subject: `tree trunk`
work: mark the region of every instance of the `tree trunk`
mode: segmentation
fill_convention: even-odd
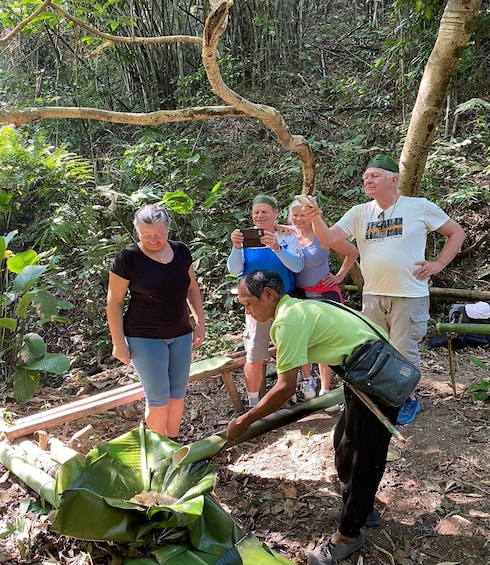
[[[430,147],[432,143],[446,96],[451,77],[455,70],[464,49],[470,38],[478,17],[481,4],[481,0],[448,0],[441,22],[437,39],[424,71],[401,156],[400,165],[402,182],[401,191],[403,195],[418,196],[420,192],[420,186]]]

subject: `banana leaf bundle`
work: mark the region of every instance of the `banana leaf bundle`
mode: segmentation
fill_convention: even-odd
[[[56,507],[49,516],[54,532],[86,540],[127,543],[140,548],[147,556],[135,558],[126,557],[123,565],[148,565],[158,563],[169,565],[286,565],[292,563],[270,549],[254,536],[243,531],[226,512],[212,494],[217,468],[209,458],[179,468],[173,465],[172,456],[180,445],[142,426],[93,449],[85,456],[78,454],[63,464],[56,477]]]

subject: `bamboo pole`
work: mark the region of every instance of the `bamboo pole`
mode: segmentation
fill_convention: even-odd
[[[364,393],[355,387],[349,384],[350,383],[345,383],[352,391],[365,405],[380,421],[396,439],[402,442],[406,442],[406,439],[402,435],[390,421],[381,411],[375,402]]]
[[[429,287],[430,297],[437,300],[475,300],[490,301],[490,291],[466,289],[454,289],[434,287]],[[359,292],[359,288],[355,285],[341,285],[341,287],[344,291],[351,292]]]
[[[447,338],[448,356],[450,373],[451,383],[453,391],[453,396],[456,397],[457,393],[455,375],[454,365],[453,358],[452,339],[457,335],[455,334],[448,334]]]
[[[29,487],[55,508],[58,506],[56,496],[55,479],[43,471],[37,468],[23,457],[17,454],[16,449],[4,442],[0,442],[0,461],[4,467],[10,471],[19,478]]]
[[[454,323],[437,323],[436,326],[438,333],[443,333],[447,332],[450,333],[475,334],[479,334],[490,335],[490,324]]]
[[[205,458],[213,457],[219,452],[254,438],[277,428],[282,427],[320,410],[344,402],[344,396],[343,387],[339,387],[320,397],[296,404],[290,408],[282,408],[253,423],[245,434],[232,442],[226,442],[226,429],[216,434],[202,439],[183,447],[175,452],[172,457],[173,465],[178,467],[199,461]]]

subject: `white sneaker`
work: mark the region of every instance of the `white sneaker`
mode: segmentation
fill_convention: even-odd
[[[316,397],[316,385],[314,380],[313,379],[309,379],[307,380],[303,380],[300,385],[300,389],[303,395],[305,400],[308,400],[312,399]]]

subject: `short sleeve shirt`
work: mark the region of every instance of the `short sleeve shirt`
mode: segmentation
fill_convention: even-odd
[[[162,264],[152,259],[142,252],[138,246],[134,245],[123,250],[116,256],[111,269],[113,273],[128,281],[129,301],[123,318],[125,335],[129,337],[139,337],[161,339],[168,339],[184,335],[192,331],[187,304],[187,295],[190,282],[189,269],[192,264],[191,254],[186,246],[180,242],[168,241],[174,253],[174,259],[169,264]]]
[[[417,280],[413,274],[418,267],[415,262],[424,260],[428,232],[437,230],[449,220],[449,216],[439,207],[425,198],[420,198],[400,196],[396,203],[390,208],[384,211],[379,208],[374,200],[367,203],[354,206],[335,224],[349,236],[353,236],[360,253],[360,266],[364,281],[363,294],[405,297],[421,297],[429,295],[428,280]]]
[[[299,300],[286,295],[281,298],[276,308],[275,317],[270,331],[271,339],[276,347],[276,361],[278,373],[283,373],[307,363],[322,363],[333,366],[343,364],[357,347],[369,340],[379,338],[375,331],[355,315],[334,305],[314,300]],[[385,335],[382,329],[378,328],[381,333]]]

